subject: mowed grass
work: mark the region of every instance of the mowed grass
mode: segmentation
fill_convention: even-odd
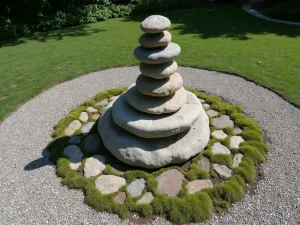
[[[240,5],[206,5],[195,8],[159,13],[170,18],[172,22],[171,32],[173,36],[173,41],[179,44],[182,49],[182,54],[175,60],[181,65],[197,67],[234,73],[253,81],[263,86],[271,89],[293,104],[300,106],[300,26],[287,25],[269,22],[253,17],[242,10]],[[37,34],[28,38],[12,40],[0,43],[0,120],[4,119],[8,114],[14,111],[22,104],[53,85],[72,79],[80,75],[99,70],[126,65],[138,65],[138,61],[134,57],[132,53],[138,42],[138,38],[142,33],[139,28],[140,23],[147,15],[116,19],[94,24],[46,33]]]

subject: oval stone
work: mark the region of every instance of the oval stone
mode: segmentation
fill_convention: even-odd
[[[171,41],[172,37],[169,31],[163,31],[163,32],[155,34],[144,34],[139,38],[139,42],[141,45],[142,46],[146,48],[154,48],[167,46]]]
[[[182,87],[183,83],[182,77],[181,77],[179,73],[174,73],[174,74],[167,78],[159,80],[149,78],[143,75],[138,76],[137,80],[136,81],[136,87],[138,91],[145,95],[160,97],[163,96],[168,96],[173,94]]]
[[[203,151],[209,140],[210,136],[209,122],[208,117],[202,107],[201,108],[199,117],[190,129],[175,135],[167,137],[155,139],[141,138],[124,130],[113,122],[112,115],[112,110],[111,105],[103,114],[98,123],[98,131],[102,138],[105,146],[116,158],[125,163],[133,166],[151,169],[160,168],[167,165],[172,164],[182,163]]]
[[[171,21],[166,17],[159,15],[154,15],[147,17],[141,24],[141,30],[147,33],[158,33],[163,31],[167,29],[171,26]]]
[[[172,114],[165,114],[157,115],[142,113],[136,110],[129,105],[126,100],[125,97],[126,94],[121,95],[114,103],[112,109],[113,120],[117,125],[131,133],[137,136],[147,138],[157,138],[171,136],[189,129],[198,118],[199,117],[202,106],[201,104],[195,95],[187,92],[188,99],[187,103],[182,106],[180,110]]]
[[[187,95],[185,90],[183,87],[177,91],[176,91],[174,95],[172,95],[164,97],[157,98],[149,96],[144,95],[137,91],[137,90],[134,85],[128,89],[128,90],[125,95],[126,100],[128,104],[129,104],[134,108],[139,111],[152,114],[157,114],[172,113],[177,111],[186,103]]]
[[[180,46],[172,42],[165,47],[163,48],[158,48],[150,49],[139,46],[134,50],[134,54],[137,59],[142,62],[150,64],[158,64],[167,62],[173,59],[180,54],[181,50]]]
[[[150,77],[156,79],[163,79],[168,77],[175,73],[177,71],[178,67],[177,63],[173,60],[168,61],[168,62],[160,64],[152,64],[140,63],[139,68],[141,72],[144,76]]]

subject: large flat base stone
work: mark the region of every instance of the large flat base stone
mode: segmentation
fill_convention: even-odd
[[[199,117],[190,129],[175,135],[163,138],[147,139],[149,138],[142,138],[125,131],[114,123],[112,117],[112,109],[110,106],[103,114],[98,123],[98,131],[102,138],[105,147],[117,158],[124,163],[134,166],[152,169],[159,168],[171,164],[175,164],[184,162],[202,151],[208,143],[210,136],[209,122],[208,117],[202,107],[200,109],[200,113]]]

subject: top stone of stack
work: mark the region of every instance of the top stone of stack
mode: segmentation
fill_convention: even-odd
[[[146,33],[153,34],[159,33],[164,31],[168,29],[171,25],[171,23],[169,19],[163,16],[157,15],[153,15],[148,17],[142,22],[141,26],[141,30]]]

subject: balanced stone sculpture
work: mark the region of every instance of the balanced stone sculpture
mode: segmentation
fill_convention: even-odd
[[[134,54],[137,59],[141,62],[139,67],[141,72],[137,79],[135,84],[131,85],[127,91],[114,100],[110,102],[104,111],[98,123],[98,131],[106,148],[117,158],[127,164],[134,166],[152,169],[161,167],[171,164],[182,163],[199,153],[204,149],[208,142],[210,137],[209,122],[208,118],[200,102],[196,96],[183,88],[183,79],[177,71],[178,65],[173,59],[180,54],[181,50],[177,44],[171,42],[171,34],[166,30],[172,25],[168,18],[157,15],[146,18],[141,25],[141,30],[145,32],[139,39],[140,45],[135,49]]]

